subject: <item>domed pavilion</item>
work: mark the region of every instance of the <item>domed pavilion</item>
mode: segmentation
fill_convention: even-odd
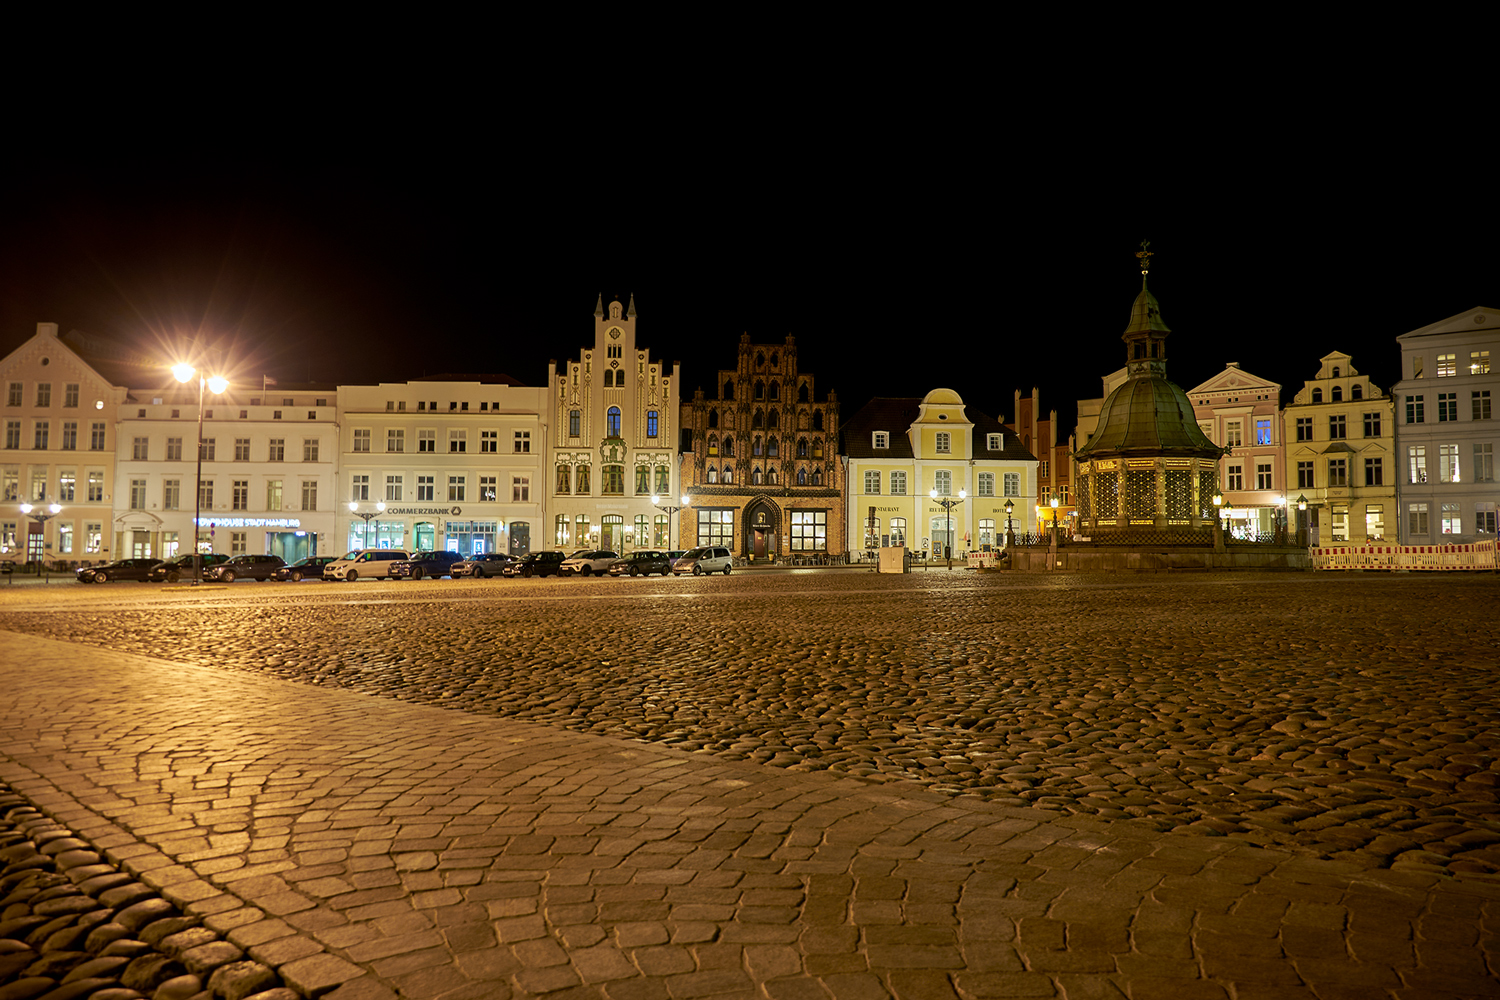
[[[1102,543],[1156,543],[1212,546],[1218,461],[1226,450],[1212,443],[1198,426],[1192,407],[1183,390],[1166,377],[1168,328],[1162,319],[1159,304],[1146,285],[1151,253],[1143,246],[1139,254],[1143,286],[1133,305],[1129,324],[1123,335],[1127,356],[1127,377],[1103,402],[1096,430],[1074,454],[1077,464],[1076,497],[1079,534]]]

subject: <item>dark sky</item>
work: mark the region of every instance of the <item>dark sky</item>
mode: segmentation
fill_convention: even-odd
[[[1099,395],[1099,378],[1123,364],[1120,336],[1139,285],[1133,254],[1143,237],[1157,254],[1151,283],[1171,328],[1169,375],[1187,389],[1229,362],[1283,383],[1283,402],[1333,349],[1352,353],[1355,365],[1387,389],[1398,377],[1397,335],[1476,305],[1500,305],[1491,193],[1466,166],[1437,168],[1414,155],[1345,154],[1302,133],[1252,137],[1225,132],[1177,146],[1018,142],[993,129],[958,138],[922,134],[831,136],[781,147],[766,135],[753,152],[726,142],[651,150],[644,135],[618,147],[603,139],[549,154],[521,144],[480,155],[482,144],[373,156],[315,150],[250,160],[222,153],[172,160],[122,152],[9,161],[0,172],[0,351],[13,350],[43,321],[123,339],[164,355],[197,333],[226,352],[238,378],[329,381],[403,380],[437,372],[499,372],[544,385],[547,359],[574,357],[591,334],[594,298],[636,295],[640,342],[664,361],[681,361],[684,397],[732,362],[740,333],[771,342],[796,334],[803,366],[852,408],[872,395],[915,395],[946,385],[984,412],[1011,417],[1011,391],[1036,386],[1071,428],[1075,398]]]

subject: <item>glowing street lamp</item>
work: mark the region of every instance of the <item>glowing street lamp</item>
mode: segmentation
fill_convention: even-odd
[[[934,487],[929,494],[930,498],[944,508],[946,516],[946,527],[945,531],[947,538],[945,545],[948,568],[951,572],[952,565],[953,531],[951,509],[966,500],[966,490],[961,489],[957,499],[940,497]]]
[[[351,513],[362,518],[364,522],[364,548],[370,548],[379,547],[369,545],[369,539],[370,519],[378,518],[378,514],[384,511],[386,504],[382,501],[377,501],[374,512],[360,511],[358,502],[352,501],[347,505]],[[378,540],[378,519],[375,526]]]
[[[202,561],[199,540],[199,523],[201,518],[204,398],[205,388],[216,395],[224,393],[228,386],[228,381],[220,376],[206,376],[189,363],[179,363],[170,368],[177,381],[186,384],[196,376],[198,380],[197,454],[195,486],[195,514],[193,522],[194,587],[202,583]]]
[[[42,564],[42,571],[46,573],[45,542],[45,523],[61,512],[62,508],[60,504],[54,502],[47,506],[45,512],[37,510],[31,503],[23,503],[19,505],[20,512],[38,522],[41,526],[42,546],[38,553],[39,557],[38,562]],[[28,534],[28,561],[30,561],[30,547]]]
[[[690,508],[690,497],[684,494],[680,499],[680,505],[665,505],[660,502],[663,498],[654,493],[650,498],[651,503],[669,515],[669,536],[668,549],[672,549],[672,535],[675,516],[679,511]]]

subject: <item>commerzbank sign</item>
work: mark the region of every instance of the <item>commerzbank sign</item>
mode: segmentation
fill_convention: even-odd
[[[397,507],[387,506],[382,514],[405,515],[448,515],[457,517],[461,515],[461,507],[455,506],[449,508],[433,507]]]

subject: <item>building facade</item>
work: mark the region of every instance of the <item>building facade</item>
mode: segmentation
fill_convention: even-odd
[[[843,476],[837,453],[839,410],[835,393],[818,400],[813,375],[800,371],[795,338],[788,336],[783,344],[755,344],[746,333],[740,339],[736,368],[718,370],[712,396],[697,388],[691,401],[683,404],[681,424],[688,442],[680,457],[682,489],[692,502],[682,516],[683,545],[721,545],[744,560],[814,557],[841,557],[845,551]]]
[[[1402,378],[1392,390],[1396,400],[1396,453],[1399,461],[1400,537],[1402,544],[1472,541],[1495,538],[1497,493],[1495,475],[1495,449],[1500,438],[1494,419],[1494,402],[1500,394],[1500,373],[1491,368],[1491,358],[1500,355],[1500,310],[1475,308],[1397,337],[1402,357]]]
[[[1349,354],[1334,352],[1322,357],[1316,377],[1306,382],[1282,412],[1282,431],[1286,452],[1286,480],[1291,508],[1305,496],[1309,509],[1298,518],[1298,529],[1306,529],[1309,544],[1355,544],[1396,539],[1396,484],[1394,408],[1392,398],[1354,369]]]
[[[1218,481],[1226,507],[1224,521],[1232,536],[1253,541],[1280,538],[1286,526],[1287,495],[1286,462],[1280,413],[1280,385],[1242,370],[1237,362],[1229,362],[1221,372],[1187,391],[1197,422],[1209,440],[1227,450],[1219,465]]]
[[[471,555],[494,551],[522,555],[545,543],[543,517],[548,441],[546,389],[520,386],[507,376],[435,376],[413,382],[341,387],[337,392],[342,425],[339,432],[338,552],[360,548],[382,548],[421,551],[446,550]]]
[[[594,339],[575,360],[549,365],[547,419],[555,431],[550,447],[549,524],[542,547],[571,551],[600,548],[623,554],[638,548],[668,549],[672,526],[669,516],[651,498],[656,495],[664,506],[681,495],[675,439],[679,405],[676,372],[638,346],[633,296],[627,308],[614,300],[605,308],[601,296],[594,313]]]
[[[922,398],[874,398],[850,418],[842,435],[848,503],[846,543],[850,551],[868,558],[883,546],[900,546],[939,557],[950,551],[956,558],[967,551],[984,551],[1002,546],[1007,528],[1006,501],[1012,503],[1011,528],[1018,533],[1037,531],[1038,459],[1021,445],[1019,438],[993,418],[968,408],[956,391],[936,388]],[[940,501],[962,500],[946,509]]]
[[[1023,397],[1019,389],[1014,392],[1014,420],[1005,424],[1006,428],[1017,435],[1023,448],[1039,457],[1037,506],[1043,519],[1049,523],[1054,516],[1058,518],[1063,531],[1071,532],[1076,520],[1072,489],[1072,438],[1059,443],[1057,411],[1053,410],[1042,416],[1039,388],[1033,387],[1030,397]],[[1055,513],[1049,502],[1055,496],[1060,501]]]

